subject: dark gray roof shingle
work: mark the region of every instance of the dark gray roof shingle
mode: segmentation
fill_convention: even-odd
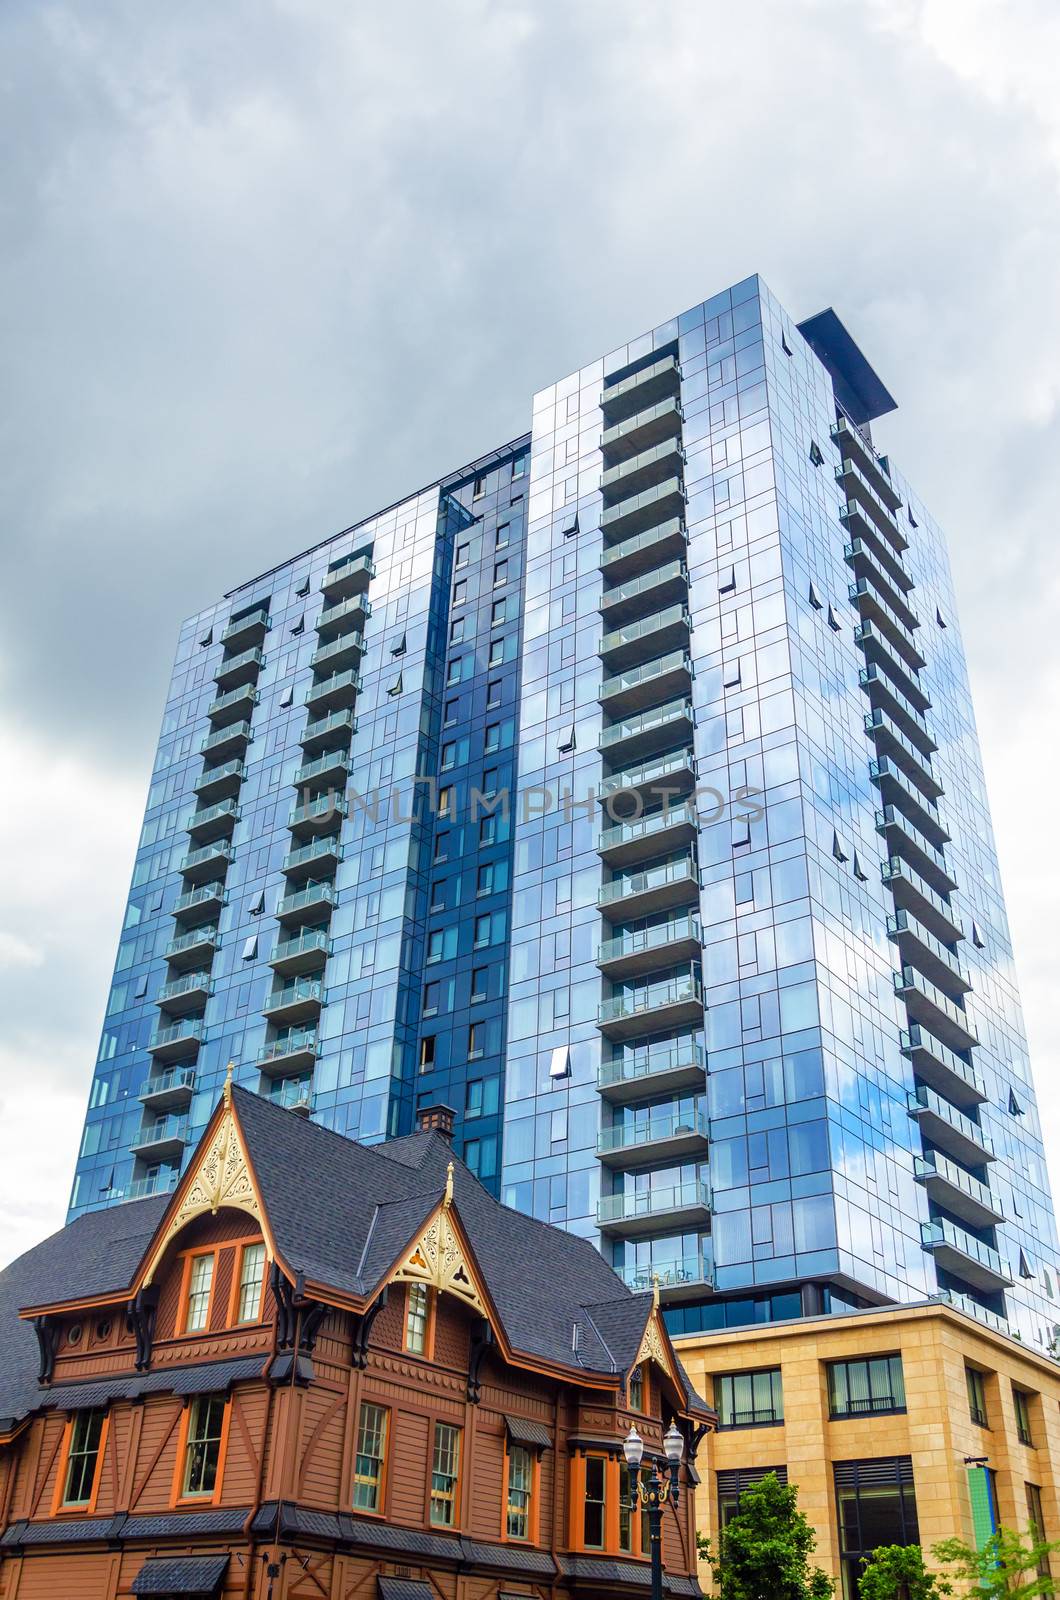
[[[215,1596],[218,1592],[229,1562],[229,1554],[164,1558],[148,1558],[134,1578],[131,1586],[133,1595],[160,1595]]]

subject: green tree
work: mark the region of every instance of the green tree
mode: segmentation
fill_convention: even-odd
[[[815,1600],[829,1600],[833,1589],[832,1581],[824,1572],[808,1563],[816,1544],[815,1532],[797,1506],[797,1488],[781,1484],[775,1473],[769,1473],[742,1493],[738,1507],[721,1534],[719,1554],[706,1553],[720,1590],[721,1600]]]
[[[1055,1583],[1049,1571],[1048,1556],[1060,1548],[1060,1542],[1046,1543],[1032,1525],[1024,1536],[1014,1529],[999,1528],[979,1550],[956,1538],[936,1544],[933,1548],[935,1559],[951,1567],[954,1580],[967,1587],[961,1592],[970,1600],[1031,1600],[1034,1596],[1051,1595],[1055,1592]]]
[[[925,1568],[922,1549],[919,1545],[877,1547],[866,1564],[859,1581],[859,1600],[937,1600],[952,1593],[952,1583]]]

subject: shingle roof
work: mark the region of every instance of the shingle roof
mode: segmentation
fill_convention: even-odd
[[[145,1561],[132,1583],[132,1594],[137,1595],[163,1595],[216,1596],[229,1562],[229,1554],[151,1559]]]
[[[377,1579],[378,1600],[436,1600],[436,1594],[431,1585],[424,1581],[379,1575]]]

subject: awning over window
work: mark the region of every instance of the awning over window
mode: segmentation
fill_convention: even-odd
[[[423,1581],[380,1575],[377,1579],[378,1591],[378,1600],[437,1600],[436,1593],[428,1583]]]
[[[132,1582],[133,1595],[152,1595],[214,1597],[218,1595],[229,1561],[229,1555],[225,1553],[220,1555],[147,1559]]]
[[[520,1417],[506,1416],[504,1420],[508,1438],[511,1443],[537,1450],[551,1449],[552,1438],[548,1429],[540,1422]]]

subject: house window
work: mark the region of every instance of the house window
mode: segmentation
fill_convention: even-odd
[[[459,700],[455,697],[445,702],[443,726],[448,727],[455,725],[458,719]]]
[[[843,1361],[830,1364],[828,1368],[828,1383],[830,1414],[832,1418],[859,1416],[882,1412],[905,1411],[906,1400],[901,1356],[896,1354],[857,1361]]]
[[[261,1241],[244,1246],[241,1257],[236,1321],[241,1324],[256,1321],[260,1314],[264,1279],[265,1247]]]
[[[431,1482],[430,1521],[433,1526],[452,1527],[456,1525],[460,1459],[461,1429],[450,1424],[436,1423],[435,1427]]]
[[[457,746],[455,741],[443,743],[441,750],[441,770],[446,771],[451,770],[456,765],[457,753]]]
[[[501,704],[501,683],[497,680],[489,680],[487,686],[486,709],[494,709]]]
[[[966,1382],[971,1420],[980,1426],[988,1427],[988,1418],[986,1404],[984,1375],[976,1369],[966,1366]]]
[[[466,603],[467,597],[467,579],[458,579],[454,585],[453,600],[454,605],[462,605]]]
[[[1033,1443],[1031,1431],[1029,1402],[1030,1396],[1025,1392],[1014,1387],[1013,1396],[1018,1438],[1023,1445],[1031,1446]]]
[[[1025,1494],[1029,1525],[1036,1543],[1044,1543],[1046,1538],[1040,1487],[1032,1483],[1025,1482]],[[1038,1564],[1038,1572],[1040,1577],[1050,1577],[1051,1571],[1048,1556],[1043,1554]]]
[[[420,1051],[420,1072],[428,1071],[435,1065],[436,1055],[436,1036],[426,1035],[421,1038]]]
[[[509,1539],[528,1540],[532,1534],[530,1525],[533,1475],[533,1461],[529,1451],[523,1446],[510,1446],[508,1457],[508,1477],[506,1531]]]
[[[472,1002],[483,1001],[487,998],[488,974],[488,967],[477,967],[472,969],[470,998]]]
[[[382,1493],[387,1441],[389,1414],[386,1408],[370,1403],[362,1403],[360,1408],[352,1503],[356,1510],[379,1512],[382,1508]]]
[[[495,562],[493,582],[494,587],[502,586],[508,582],[508,563],[506,559]]]
[[[502,665],[504,661],[504,639],[498,639],[491,642],[487,665],[491,668]]]
[[[211,1496],[216,1490],[226,1405],[225,1400],[219,1396],[203,1396],[193,1400],[190,1411],[184,1457],[182,1493],[185,1497]]]
[[[424,986],[422,1012],[423,1016],[432,1016],[437,1014],[439,1003],[439,996],[440,986],[438,982],[428,982]]]
[[[468,1032],[467,1060],[480,1059],[484,1054],[484,1039],[485,1031],[483,1023],[475,1023],[470,1025]]]
[[[449,640],[450,644],[456,644],[462,642],[465,636],[464,631],[465,618],[462,616],[453,620],[450,626]]]
[[[190,1267],[184,1327],[184,1332],[198,1332],[207,1328],[214,1270],[214,1254],[210,1252],[192,1257]]]
[[[646,1510],[642,1507],[639,1518],[635,1518],[632,1511],[632,1493],[634,1485],[634,1477],[626,1463],[622,1461],[619,1465],[618,1533],[620,1550],[625,1554],[641,1555],[649,1544],[648,1520]]]
[[[430,1305],[428,1288],[421,1284],[411,1284],[408,1290],[406,1305],[405,1334],[405,1347],[408,1352],[419,1355],[426,1355]]]
[[[918,1544],[919,1534],[911,1458],[898,1457],[835,1463],[834,1470],[842,1567],[844,1600],[857,1600],[859,1578],[865,1561],[879,1546]]]
[[[457,545],[455,557],[455,566],[458,568],[465,566],[469,563],[470,553],[470,544]]]
[[[493,892],[494,886],[494,863],[488,863],[478,868],[476,894],[481,895],[487,895]]]
[[[607,1459],[602,1456],[588,1455],[585,1459],[585,1494],[583,1516],[583,1545],[588,1549],[603,1549],[605,1545],[607,1494]]]
[[[780,1368],[774,1368],[752,1372],[715,1376],[714,1381],[714,1397],[719,1416],[719,1428],[734,1428],[783,1422],[783,1400]]]
[[[510,540],[510,523],[503,523],[498,525],[496,532],[495,548],[499,550],[507,547]]]
[[[637,1412],[643,1413],[644,1409],[645,1374],[643,1364],[635,1367],[630,1375],[628,1385],[628,1404],[630,1409]]]
[[[82,1507],[90,1504],[94,1495],[100,1460],[105,1414],[102,1408],[77,1412],[70,1425],[67,1461],[62,1499],[62,1507]]]
[[[453,809],[453,787],[445,786],[438,791],[438,817],[447,818],[451,817]]]
[[[497,752],[500,748],[501,729],[499,724],[492,724],[486,726],[485,733],[484,752],[488,754]]]

